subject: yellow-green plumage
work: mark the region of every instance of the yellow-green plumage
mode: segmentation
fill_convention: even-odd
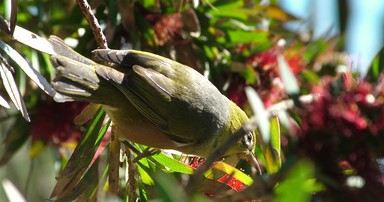
[[[77,100],[87,101],[101,104],[115,124],[117,134],[119,138],[162,149],[174,149],[187,154],[193,154],[206,157],[230,135],[237,131],[248,119],[245,113],[237,106],[220,93],[218,89],[203,76],[191,68],[166,58],[150,53],[132,50],[114,50],[100,49],[92,51],[97,57],[113,64],[109,66],[100,65],[78,54],[68,47],[58,37],[50,37],[50,41],[57,55],[52,55],[51,60],[57,70],[56,77],[51,84],[57,92],[55,100],[61,102]],[[250,153],[254,146],[255,134],[247,134],[245,138],[234,144],[226,155],[244,155]]]

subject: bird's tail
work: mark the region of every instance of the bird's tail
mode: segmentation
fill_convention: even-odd
[[[95,72],[97,67],[101,68],[105,67],[90,60],[79,54],[65,44],[59,37],[51,36],[49,40],[56,54],[51,56],[51,62],[56,69],[56,76],[51,83],[53,87],[57,92],[54,96],[54,100],[58,102],[77,101],[85,101],[105,104],[106,96],[113,91],[114,88],[108,88],[111,84]]]

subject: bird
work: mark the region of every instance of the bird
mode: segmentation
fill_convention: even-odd
[[[159,149],[171,149],[186,154],[195,155],[206,158],[227,138],[241,128],[249,119],[244,111],[220,92],[207,78],[192,68],[167,58],[148,52],[131,50],[95,49],[92,54],[105,63],[100,64],[81,55],[65,44],[63,40],[55,36],[50,36],[48,40],[52,46],[55,53],[51,55],[50,60],[56,70],[56,74],[51,84],[56,92],[53,97],[56,102],[83,101],[100,104],[114,123],[115,132],[120,141],[126,140]],[[228,158],[233,157],[238,160],[242,159],[247,161],[254,167],[260,169],[253,153],[256,139],[255,132],[249,132],[236,142],[221,158]]]

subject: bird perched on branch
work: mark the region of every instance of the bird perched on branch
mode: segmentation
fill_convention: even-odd
[[[151,53],[133,50],[120,50],[98,49],[92,52],[100,59],[112,63],[110,66],[104,66],[86,58],[72,50],[59,37],[51,36],[49,40],[55,52],[51,57],[51,61],[57,70],[56,76],[51,85],[57,92],[54,98],[56,102],[79,101],[85,101],[102,104],[103,108],[114,122],[117,136],[122,140],[127,140],[159,149],[174,149],[186,154],[191,154],[206,157],[228,137],[236,132],[249,119],[244,111],[223,95],[219,91],[209,80],[193,69],[174,61]],[[233,157],[246,160],[252,164],[258,166],[253,153],[256,138],[254,133],[249,133],[233,144],[223,157]]]

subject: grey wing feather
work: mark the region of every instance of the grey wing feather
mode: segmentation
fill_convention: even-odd
[[[63,40],[56,36],[50,36],[49,39],[48,39],[51,44],[53,49],[56,54],[62,56],[67,57],[71,59],[88,65],[92,65],[96,63],[88,59],[76,52],[65,44]]]

